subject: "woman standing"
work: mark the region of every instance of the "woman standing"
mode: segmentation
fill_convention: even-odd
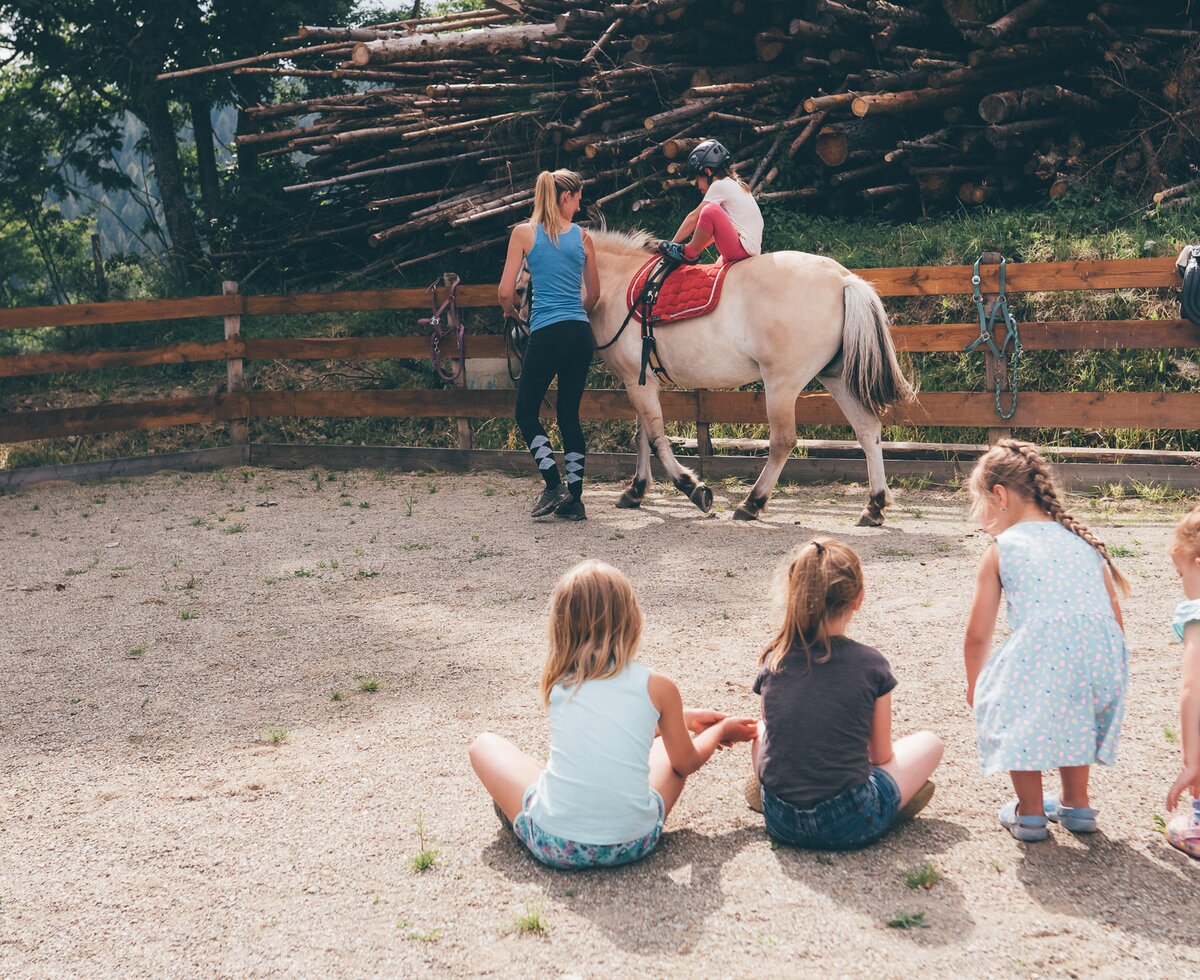
[[[583,520],[587,516],[581,498],[585,464],[586,445],[579,417],[579,407],[594,345],[587,315],[599,300],[599,280],[591,237],[572,221],[580,206],[583,179],[571,170],[542,171],[537,178],[532,218],[513,229],[497,297],[506,316],[519,316],[514,306],[517,276],[523,261],[527,263],[533,284],[530,336],[517,392],[516,421],[546,484],[532,514],[535,518],[549,515],[568,520]],[[539,416],[540,404],[554,377],[558,377],[557,420],[563,444],[566,478],[564,485]]]

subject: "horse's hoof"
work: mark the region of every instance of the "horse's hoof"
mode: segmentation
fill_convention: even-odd
[[[621,496],[617,502],[616,507],[622,509],[635,509],[640,508],[642,502],[640,497],[636,497],[627,490]]]
[[[757,511],[742,504],[737,507],[733,514],[734,521],[753,521],[758,519],[758,513]]]
[[[871,514],[868,510],[864,510],[857,522],[856,526],[865,527],[879,527],[883,525],[884,520],[882,515],[876,516]]]
[[[710,488],[706,485],[701,483],[689,494],[689,498],[702,512],[707,513],[711,510],[713,503],[713,494]]]

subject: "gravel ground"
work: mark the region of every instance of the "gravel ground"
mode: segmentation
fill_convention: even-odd
[[[529,523],[532,482],[498,475],[281,472],[237,469],[77,487],[58,483],[0,499],[0,582],[6,615],[0,654],[0,976],[325,975],[832,975],[1161,975],[1199,972],[1200,867],[1170,849],[1153,825],[1177,765],[1178,650],[1167,623],[1180,593],[1164,546],[1182,502],[1078,501],[1080,514],[1118,548],[1136,592],[1126,605],[1134,679],[1118,766],[1093,780],[1104,833],[1023,847],[998,830],[993,813],[1008,795],[1007,781],[980,776],[959,655],[975,564],[987,540],[969,524],[961,495],[900,490],[884,530],[852,527],[866,493],[862,487],[785,488],[760,524],[730,521],[743,487],[720,488],[716,515],[706,519],[673,491],[653,493],[643,511],[616,511],[617,485],[590,483],[586,524]],[[851,632],[885,651],[897,674],[896,732],[930,727],[948,742],[936,797],[921,819],[862,853],[830,854],[774,849],[741,799],[749,753],[725,751],[691,780],[655,855],[630,869],[562,874],[536,866],[500,828],[465,756],[471,738],[488,728],[544,753],[548,727],[534,694],[544,650],[545,602],[557,575],[580,557],[603,557],[632,575],[648,618],[642,659],[677,680],[688,704],[752,713],[754,659],[774,620],[769,597],[774,566],[792,545],[817,532],[837,534],[858,549],[865,562],[869,600]],[[929,890],[907,888],[901,871],[932,862],[944,876]],[[889,929],[889,919],[923,912],[926,928]],[[421,850],[436,851],[434,866],[417,873],[411,864]],[[545,928],[521,930],[522,915]]]

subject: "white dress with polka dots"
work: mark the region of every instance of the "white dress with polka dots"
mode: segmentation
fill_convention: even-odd
[[[1003,771],[1042,771],[1070,765],[1114,764],[1128,680],[1128,655],[1124,637],[1114,615],[1103,575],[1103,559],[1091,545],[1056,522],[1020,522],[997,536],[1001,581],[1006,598],[1008,622],[1013,632],[983,667],[976,684],[975,715],[982,770],[987,774]]]

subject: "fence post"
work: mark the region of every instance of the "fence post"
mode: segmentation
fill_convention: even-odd
[[[456,417],[458,449],[463,450],[472,450],[472,436],[469,417]],[[467,361],[465,349],[466,340],[464,335],[463,348],[460,352],[462,367],[455,384],[459,389],[465,391],[467,387]]]
[[[713,452],[709,422],[703,419],[703,409],[705,389],[696,389],[695,395],[696,400],[698,468],[700,477],[703,478],[705,461]]]
[[[985,348],[985,391],[993,397],[998,383],[1002,391],[1006,390],[1009,382],[1007,364],[1005,360],[997,357]],[[988,426],[987,431],[987,440],[989,445],[995,445],[1000,440],[1011,436],[1011,429],[1001,426]],[[996,321],[994,339],[997,345],[1002,349],[1007,339],[1008,332],[1007,323],[1001,319]],[[998,265],[1002,257],[1000,252],[983,252],[981,258],[981,273],[983,265]],[[984,293],[983,298],[985,316],[990,316],[998,299],[998,295],[994,293]]]
[[[227,357],[227,390],[231,393],[245,391],[244,362],[242,357]],[[246,446],[248,442],[248,425],[246,419],[235,419],[230,421],[230,446]],[[241,320],[240,313],[224,316],[224,334],[226,342],[241,342],[240,328]],[[222,296],[238,295],[238,282],[225,280],[222,284]]]

